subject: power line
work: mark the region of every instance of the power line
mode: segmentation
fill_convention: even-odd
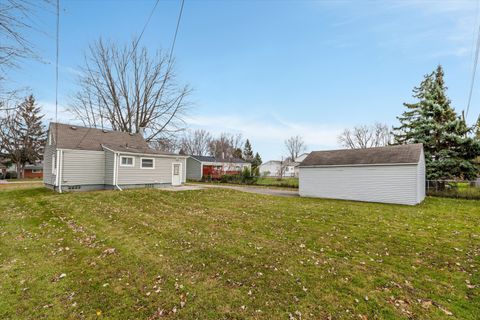
[[[480,48],[480,26],[479,24],[478,31],[478,32],[476,44],[475,56],[473,65],[471,81],[470,88],[467,105],[465,115],[465,119],[468,115],[468,113],[470,108],[473,91],[477,66]]]
[[[59,71],[59,40],[60,18],[60,0],[56,0],[56,19],[57,17],[56,26],[56,66],[55,99],[55,121],[56,125],[55,132],[55,144],[59,143],[58,142],[58,93]]]
[[[177,19],[177,23],[176,28],[174,35],[172,44],[169,57],[169,62],[170,62],[172,57],[175,45],[178,32],[181,19],[183,11],[184,5],[184,0],[182,0],[180,10],[179,15]]]
[[[146,22],[138,38],[137,39],[135,44],[132,50],[132,54],[136,49],[151,19],[154,13],[159,2],[159,0],[156,0],[155,4],[151,10]]]

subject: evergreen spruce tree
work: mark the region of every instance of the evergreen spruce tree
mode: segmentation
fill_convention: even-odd
[[[0,138],[2,150],[11,160],[17,166],[17,175],[19,178],[23,177],[23,171],[24,167],[27,162],[32,164],[41,159],[43,148],[45,141],[46,131],[42,122],[43,115],[41,113],[41,109],[37,106],[33,95],[29,95],[23,102],[19,104],[14,114],[2,119],[1,122]]]
[[[471,136],[473,128],[467,126],[464,120],[456,114],[455,110],[451,106],[451,102],[446,95],[447,88],[444,82],[444,72],[440,65],[435,71],[425,76],[419,87],[414,88],[413,97],[419,100],[415,103],[404,103],[407,110],[399,117],[400,125],[394,129],[394,139],[396,144],[417,143],[422,143],[424,147],[427,176],[428,180],[451,179],[474,179],[478,172],[473,160],[480,152],[480,142]]]
[[[254,156],[253,152],[252,147],[249,140],[247,139],[244,146],[243,155],[243,159],[248,162],[253,163],[254,157]]]
[[[262,164],[262,160],[258,152],[256,152],[254,159],[252,163],[252,167],[255,168],[257,168]]]

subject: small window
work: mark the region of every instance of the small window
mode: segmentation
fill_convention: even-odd
[[[32,169],[32,173],[40,173],[44,170],[41,169]]]
[[[121,156],[121,166],[129,167],[133,167],[134,165],[134,158],[132,157],[125,156]]]
[[[141,168],[144,169],[154,169],[154,159],[152,158],[141,158]]]
[[[174,164],[174,170],[173,174],[175,175],[179,175],[180,174],[179,169],[180,171],[180,164]]]

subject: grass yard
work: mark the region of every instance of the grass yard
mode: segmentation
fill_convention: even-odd
[[[259,177],[255,183],[256,185],[271,186],[287,187],[294,188],[298,188],[299,185],[298,178],[281,178]]]
[[[177,192],[150,190],[111,191],[57,194],[42,188],[0,185],[0,319],[237,319],[391,319],[404,318],[427,319],[478,319],[480,307],[480,201],[454,199],[428,198],[424,204],[414,207],[299,198],[280,198],[220,189]]]

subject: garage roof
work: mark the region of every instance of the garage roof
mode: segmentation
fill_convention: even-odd
[[[398,145],[392,146],[361,149],[352,149],[321,151],[312,151],[300,165],[301,167],[316,166],[352,165],[394,164],[418,163],[423,149],[423,144],[410,144],[408,145]]]

